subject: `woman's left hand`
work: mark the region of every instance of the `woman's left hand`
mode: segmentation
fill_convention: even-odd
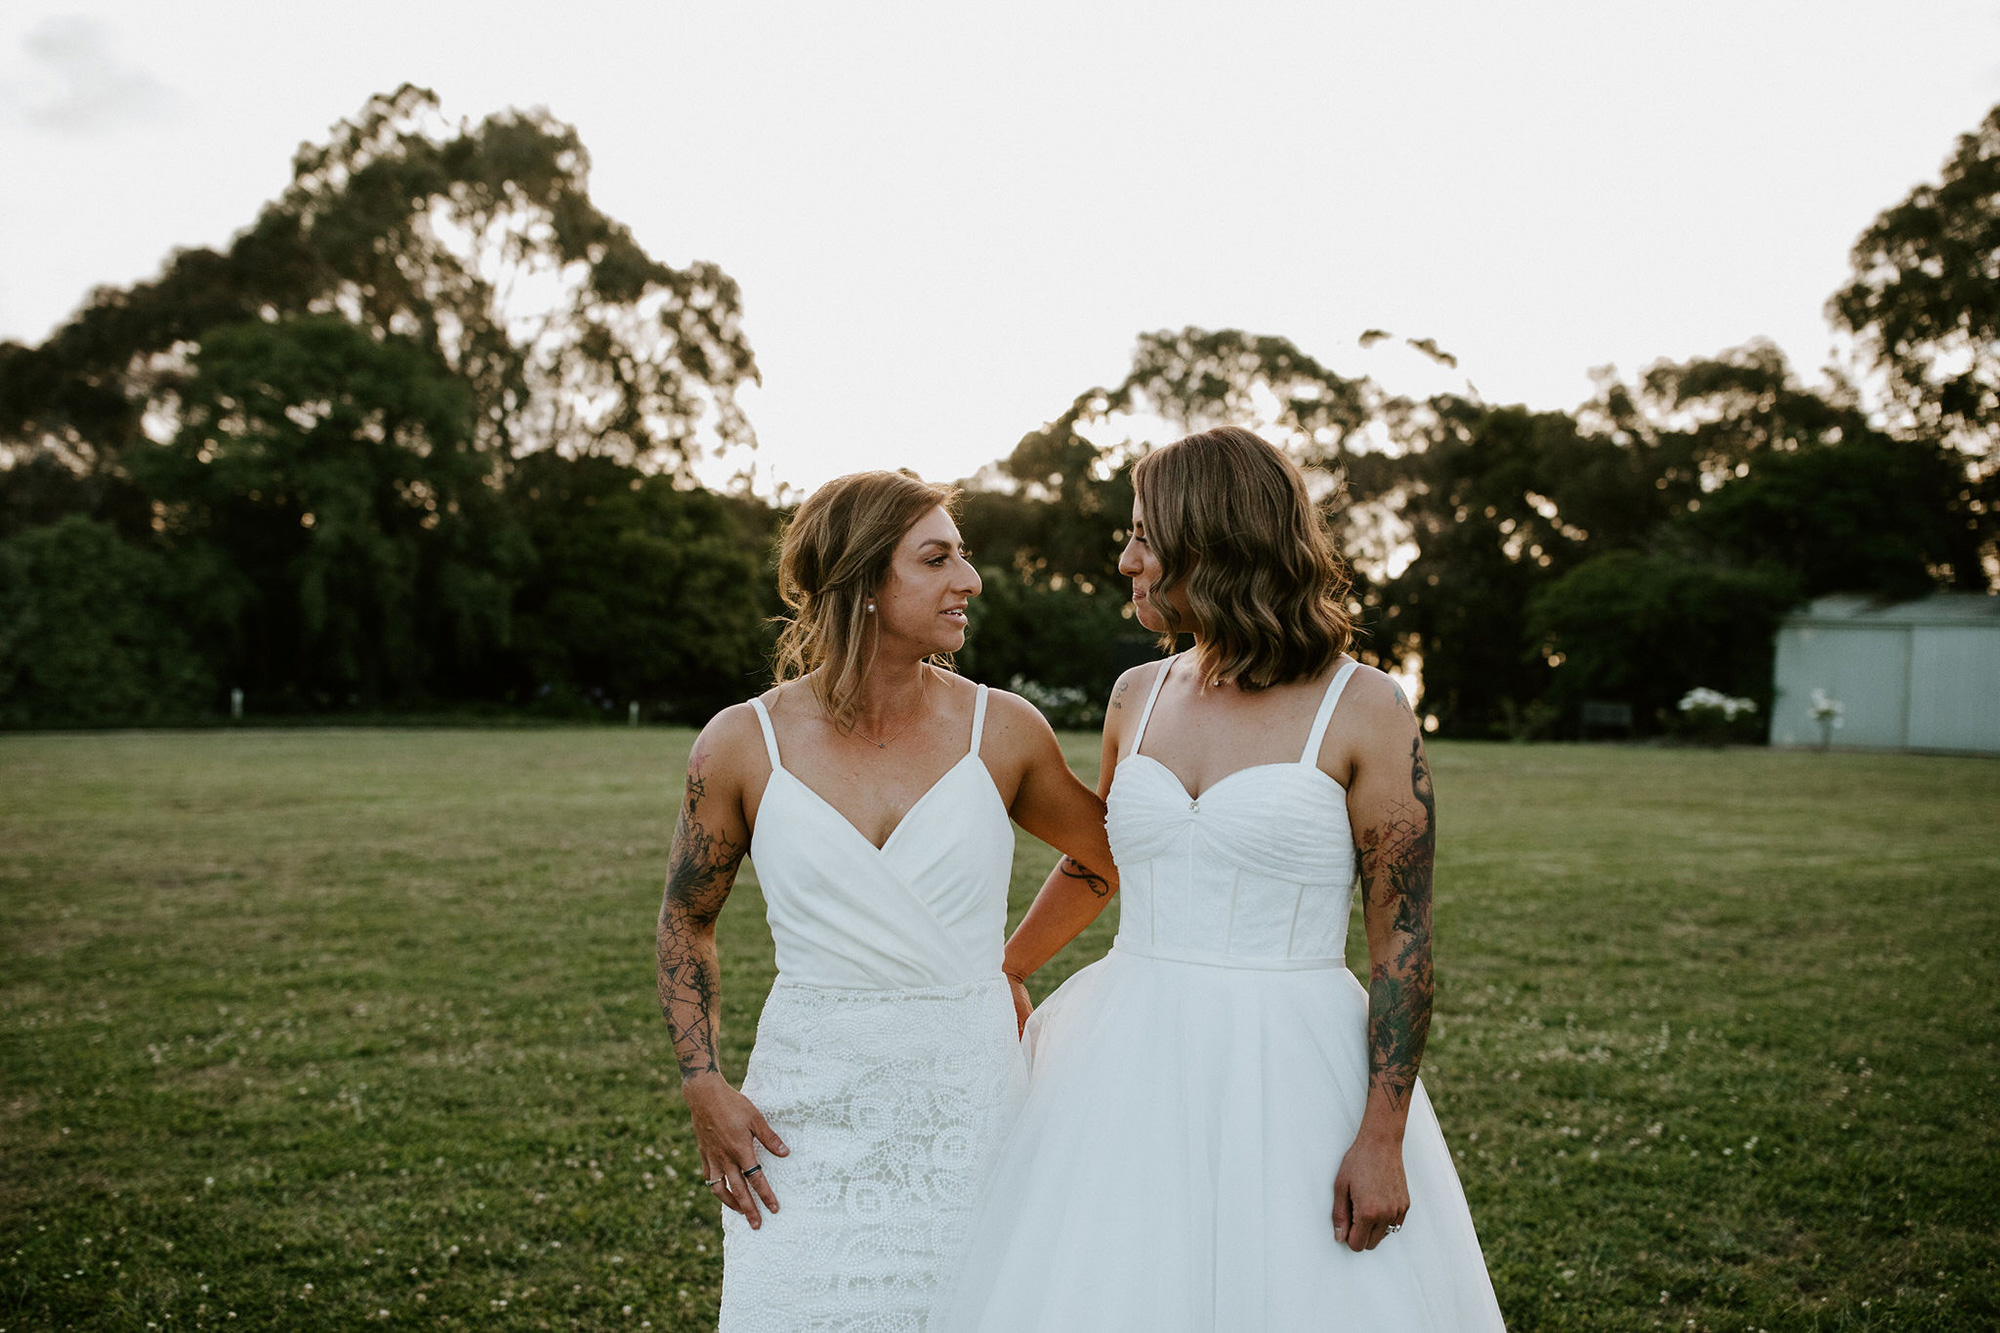
[[[1391,1229],[1400,1227],[1408,1213],[1410,1203],[1400,1141],[1366,1136],[1358,1138],[1344,1157],[1336,1177],[1332,1218],[1336,1240],[1356,1252],[1371,1250],[1385,1238]]]

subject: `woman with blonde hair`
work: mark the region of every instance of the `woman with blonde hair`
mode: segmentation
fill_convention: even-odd
[[[951,513],[957,491],[894,472],[867,472],[830,481],[802,504],[783,537],[779,581],[791,614],[779,640],[777,684],[762,696],[718,714],[693,745],[658,926],[658,980],[707,1185],[725,1207],[722,1330],[919,1329],[959,1258],[964,1232],[1025,1088],[1018,1005],[1000,964],[1016,823],[1067,854],[1066,873],[1104,895],[1111,891],[1102,802],[1067,769],[1051,727],[1026,700],[954,676],[947,659],[965,641],[968,602],[981,590]],[[718,1062],[716,921],[746,852],[754,861],[779,964],[740,1093],[725,1080]]]
[[[1031,1090],[967,1250],[966,1268],[932,1325],[935,1330],[1399,1330],[1469,1333],[1503,1326],[1462,1191],[1417,1073],[1432,1010],[1431,890],[1435,803],[1419,725],[1392,679],[1351,659],[1345,576],[1298,468],[1252,432],[1222,428],[1155,450],[1136,466],[1131,538],[1121,558],[1138,619],[1171,649],[1177,633],[1192,633],[1192,650],[1127,672],[1114,689],[1103,736],[1102,784],[1121,887],[1120,929],[1110,955],[1072,976],[1028,1022]],[[1103,905],[1053,875],[1006,947],[1007,971],[1019,980],[1050,959]],[[1370,960],[1365,992],[1343,963],[1357,864]]]

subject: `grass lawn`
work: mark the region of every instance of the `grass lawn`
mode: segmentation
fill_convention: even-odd
[[[581,729],[528,731],[273,731],[0,736],[0,1329],[439,1327],[694,1329],[711,1325],[721,1276],[716,1208],[700,1184],[651,983],[651,934],[688,732]],[[2000,1318],[2000,762],[1952,758],[1440,743],[1439,1006],[1425,1076],[1456,1154],[1503,1306],[1514,1329],[1992,1329]],[[723,917],[726,1065],[739,1078],[773,962],[753,875]],[[1043,990],[1108,946],[1116,910],[1042,977]],[[1023,837],[1014,882],[1016,916],[1046,869],[1047,852]],[[1089,776],[1096,741],[1074,737],[1071,760]]]

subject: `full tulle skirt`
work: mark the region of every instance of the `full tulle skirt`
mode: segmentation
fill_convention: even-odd
[[[1120,948],[1068,980],[1032,1018],[1026,1037],[1032,1070],[1027,1102],[1003,1151],[969,1238],[966,1265],[932,1317],[934,1333],[980,1330],[1205,1331],[1216,1330],[1498,1330],[1503,1325],[1462,1189],[1428,1097],[1417,1087],[1403,1147],[1411,1204],[1405,1226],[1370,1252],[1354,1253],[1335,1241],[1331,1219],[1335,1175],[1358,1127],[1367,1092],[1366,993],[1345,967],[1265,970],[1162,959]]]

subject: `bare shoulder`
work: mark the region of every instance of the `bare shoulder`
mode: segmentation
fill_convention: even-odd
[[[688,768],[691,775],[699,774],[714,788],[715,784],[738,786],[768,764],[760,722],[752,705],[744,701],[718,712],[699,733],[690,752]]]
[[[1141,664],[1126,670],[1118,678],[1111,691],[1107,704],[1107,723],[1135,710],[1142,702],[1166,667],[1171,658]]]
[[[1413,709],[1401,686],[1395,679],[1379,669],[1365,664],[1358,664],[1345,687],[1337,713],[1346,715],[1348,721],[1369,732],[1384,728],[1400,735],[1417,725]]]
[[[1112,687],[1105,709],[1104,737],[1107,754],[1116,753],[1122,745],[1124,736],[1136,725],[1137,715],[1158,674],[1166,669],[1163,661],[1142,663],[1123,672]]]
[[[1108,713],[1127,711],[1126,705],[1134,700],[1134,696],[1150,688],[1154,677],[1163,667],[1162,663],[1148,662],[1128,669],[1119,676],[1111,691],[1107,706]]]
[[[1036,706],[1018,694],[989,685],[985,737],[1009,747],[1033,747],[1054,739],[1053,727]]]
[[[1318,760],[1321,768],[1350,790],[1371,764],[1397,757],[1407,763],[1413,739],[1420,743],[1421,729],[1400,684],[1380,669],[1360,663],[1349,678],[1334,712]]]

